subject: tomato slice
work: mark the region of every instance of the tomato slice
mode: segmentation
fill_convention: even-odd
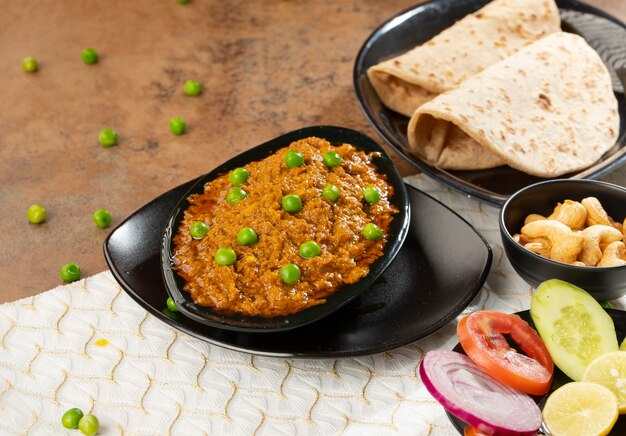
[[[548,392],[551,385],[554,369],[554,364],[550,355],[542,340],[534,329],[518,316],[494,311],[483,310],[471,314],[461,319],[457,328],[459,340],[466,354],[480,367],[497,380],[520,391],[535,395],[542,395]],[[525,354],[520,353],[511,347],[505,337],[506,333],[521,349]]]

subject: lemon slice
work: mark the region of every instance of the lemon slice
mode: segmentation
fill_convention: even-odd
[[[554,391],[548,398],[543,409],[543,421],[553,436],[601,436],[606,435],[610,432],[618,417],[618,405],[616,397],[611,390],[599,384],[587,382],[571,382]]]
[[[618,351],[605,354],[593,360],[589,365],[583,374],[581,381],[598,383],[608,388],[614,393],[618,400],[619,414],[626,413],[626,351]]]

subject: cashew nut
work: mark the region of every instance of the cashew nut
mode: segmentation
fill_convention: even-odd
[[[575,261],[571,263],[571,265],[576,266],[586,267],[587,265],[582,262],[578,261]]]
[[[546,257],[550,257],[551,244],[549,240],[545,238],[538,238],[523,245],[525,248],[542,256]]]
[[[589,226],[600,224],[614,227],[621,232],[623,229],[621,223],[618,223],[613,220],[604,209],[598,199],[594,197],[587,197],[581,201],[587,212],[586,224]]]
[[[603,252],[601,260],[598,262],[597,266],[601,267],[618,266],[626,265],[626,247],[622,241],[616,241],[609,244]]]
[[[582,235],[574,232],[566,225],[558,221],[552,220],[539,220],[528,223],[521,229],[521,233],[526,236],[532,238],[545,238],[549,240],[550,244],[550,259],[561,262],[568,263],[574,262],[582,249],[584,239]]]
[[[543,216],[538,214],[531,214],[527,216],[524,221],[524,225],[534,221],[540,220],[544,220],[547,218]]]
[[[553,212],[547,219],[557,220],[565,224],[573,230],[580,230],[584,228],[587,217],[587,209],[579,202],[569,200],[565,200],[564,203],[558,203]]]
[[[582,250],[578,256],[578,260],[583,262],[587,265],[595,266],[601,259],[603,255],[601,246],[605,246],[615,241],[620,241],[623,237],[622,233],[612,226],[597,224],[587,228],[582,231],[582,235],[584,239]]]

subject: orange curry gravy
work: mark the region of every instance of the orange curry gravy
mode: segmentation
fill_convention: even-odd
[[[234,206],[226,202],[226,194],[232,188],[227,173],[205,184],[204,193],[189,196],[190,205],[174,239],[174,270],[187,281],[184,288],[198,305],[211,307],[220,313],[267,317],[287,315],[321,303],[341,285],[355,283],[368,274],[368,266],[383,254],[389,226],[397,209],[388,201],[394,190],[371,162],[372,156],[348,144],[334,146],[321,138],[307,138],[295,142],[264,159],[244,166],[251,174],[242,187],[249,195]],[[302,273],[299,281],[293,285],[284,284],[278,274],[279,269],[289,262],[298,265]],[[221,247],[231,247],[237,254],[235,265],[221,266],[214,262],[214,252]],[[289,193],[301,196],[303,207],[298,213],[285,212],[281,206],[281,198]],[[251,246],[239,246],[235,237],[242,227],[254,228],[259,240]],[[299,256],[299,245],[310,240],[317,242],[321,248],[321,254],[309,260]],[[361,236],[362,229],[369,221],[377,224],[386,236],[374,242]],[[197,220],[204,221],[211,229],[203,240],[194,240],[189,234],[189,227]],[[304,156],[305,165],[288,169],[283,158],[289,150],[297,150]],[[371,206],[363,200],[363,189],[369,186],[376,186],[381,194],[379,201]],[[330,169],[324,164],[323,155],[329,151],[336,151],[343,159],[341,166]],[[327,184],[338,186],[340,198],[334,203],[320,195]]]

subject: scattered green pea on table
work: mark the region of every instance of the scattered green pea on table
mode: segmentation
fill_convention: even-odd
[[[83,62],[89,65],[94,64],[98,62],[98,54],[95,49],[91,48],[86,48],[81,52]]]
[[[185,133],[186,129],[186,123],[183,117],[178,116],[170,119],[169,124],[170,129],[173,134],[177,136],[183,135]]]
[[[107,148],[116,145],[118,141],[118,137],[117,132],[109,128],[105,128],[100,132],[99,137],[99,141],[102,146]]]
[[[22,59],[22,66],[25,72],[29,73],[33,73],[38,71],[38,63],[34,57],[30,56],[29,56]]]
[[[99,429],[99,423],[98,418],[91,414],[88,414],[83,416],[80,420],[78,425],[79,429],[84,435],[88,436],[92,436],[97,434]]]
[[[106,228],[110,225],[112,221],[112,217],[111,213],[107,210],[103,208],[96,210],[92,216],[92,219],[96,226],[102,229]]]
[[[28,208],[27,213],[27,217],[29,222],[33,224],[39,224],[44,222],[47,216],[47,212],[45,208],[41,205],[37,204],[33,204]]]
[[[171,311],[173,312],[177,312],[179,311],[178,308],[175,303],[171,297],[168,297],[166,301],[167,308]]]
[[[184,93],[189,96],[197,96],[201,93],[202,89],[202,85],[198,82],[194,80],[187,80],[184,85]]]
[[[60,270],[60,276],[63,281],[68,283],[73,282],[80,279],[81,275],[81,271],[77,264],[73,263],[64,264]]]
[[[78,428],[80,419],[83,417],[83,412],[77,408],[73,408],[66,411],[62,417],[61,422],[64,427],[70,429],[74,429]]]

